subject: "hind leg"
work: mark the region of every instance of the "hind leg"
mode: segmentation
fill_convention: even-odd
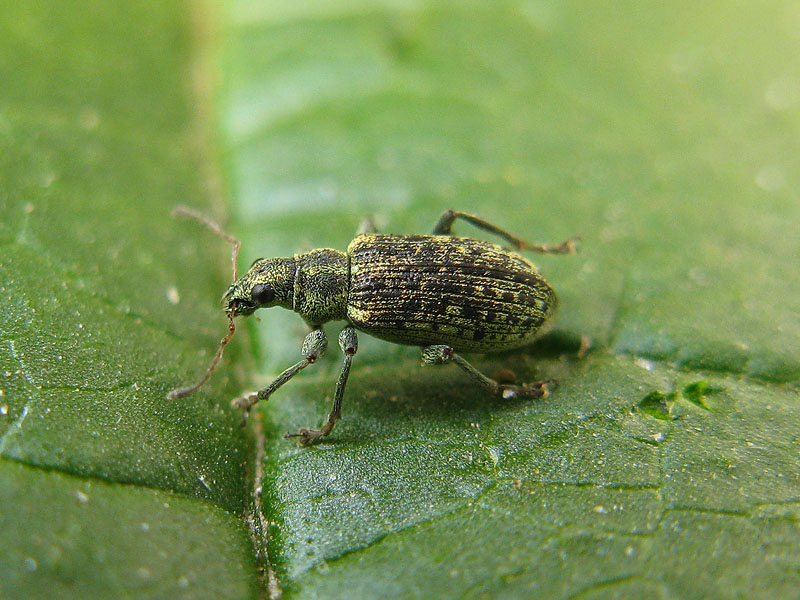
[[[452,226],[456,219],[462,219],[484,230],[502,237],[516,249],[536,252],[545,254],[549,253],[556,254],[568,254],[575,253],[579,239],[574,237],[555,245],[535,244],[527,242],[475,215],[451,210],[447,210],[440,217],[432,232],[436,235],[451,235]]]

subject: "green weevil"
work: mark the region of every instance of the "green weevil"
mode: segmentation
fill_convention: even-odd
[[[341,415],[341,406],[352,360],[358,349],[357,330],[393,343],[420,346],[424,365],[438,365],[454,362],[487,391],[503,398],[547,396],[553,379],[520,385],[503,384],[482,374],[458,353],[463,352],[485,353],[508,350],[531,343],[550,321],[557,307],[557,295],[532,263],[518,253],[492,243],[452,235],[451,228],[457,218],[505,239],[516,250],[561,254],[574,253],[577,237],[555,245],[531,244],[474,215],[450,210],[440,216],[431,235],[393,235],[377,233],[371,220],[366,221],[346,250],[317,249],[290,257],[257,259],[242,278],[236,278],[236,254],[240,245],[216,225],[190,209],[180,208],[177,212],[199,219],[234,244],[234,280],[222,297],[230,328],[203,379],[193,387],[174,390],[169,396],[176,399],[194,391],[207,381],[235,329],[233,317],[252,315],[257,309],[278,306],[296,311],[312,329],[302,343],[301,360],[281,373],[273,382],[261,390],[234,400],[233,404],[244,411],[244,420],[258,400],[267,400],[278,388],[322,356],[328,344],[322,325],[330,321],[346,321],[338,339],[344,358],[330,413],[320,430],[304,428],[285,437],[298,437],[303,444],[312,443],[328,435]]]

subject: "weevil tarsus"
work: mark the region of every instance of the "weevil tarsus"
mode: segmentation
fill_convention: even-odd
[[[450,210],[447,210],[441,215],[432,232],[436,235],[452,235],[452,225],[458,219],[464,220],[479,228],[502,237],[517,250],[530,251],[545,254],[570,254],[575,253],[580,239],[574,236],[560,243],[551,245],[530,243],[491,223],[473,214]]]

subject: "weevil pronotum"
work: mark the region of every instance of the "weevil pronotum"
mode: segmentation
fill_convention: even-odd
[[[505,239],[516,250],[561,254],[574,253],[577,237],[555,245],[531,244],[474,215],[450,210],[443,212],[430,235],[394,235],[377,233],[371,220],[366,221],[345,252],[332,249],[318,249],[284,258],[264,258],[256,260],[244,276],[236,278],[236,259],[240,243],[223,232],[217,225],[190,209],[179,207],[176,212],[199,220],[233,244],[233,282],[222,297],[230,328],[200,383],[172,391],[169,398],[180,398],[198,389],[207,381],[235,330],[234,317],[251,315],[259,308],[278,306],[296,311],[312,329],[302,343],[301,360],[284,371],[266,388],[237,399],[232,404],[244,411],[244,419],[258,401],[268,399],[277,389],[324,354],[328,342],[321,325],[330,321],[346,321],[338,339],[344,358],[330,413],[321,429],[303,429],[285,437],[298,437],[303,444],[312,443],[329,434],[340,417],[343,396],[352,361],[358,347],[357,330],[394,343],[421,346],[423,364],[436,365],[453,362],[488,391],[503,398],[524,397],[539,398],[547,396],[553,379],[522,385],[501,384],[481,373],[458,353],[506,351],[532,342],[551,318],[557,306],[557,296],[533,264],[518,253],[489,242],[454,236],[450,229],[457,218]]]

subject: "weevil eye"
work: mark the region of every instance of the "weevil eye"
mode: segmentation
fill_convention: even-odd
[[[272,287],[266,284],[256,284],[251,291],[251,296],[254,303],[260,305],[269,304],[274,298],[274,291]]]

